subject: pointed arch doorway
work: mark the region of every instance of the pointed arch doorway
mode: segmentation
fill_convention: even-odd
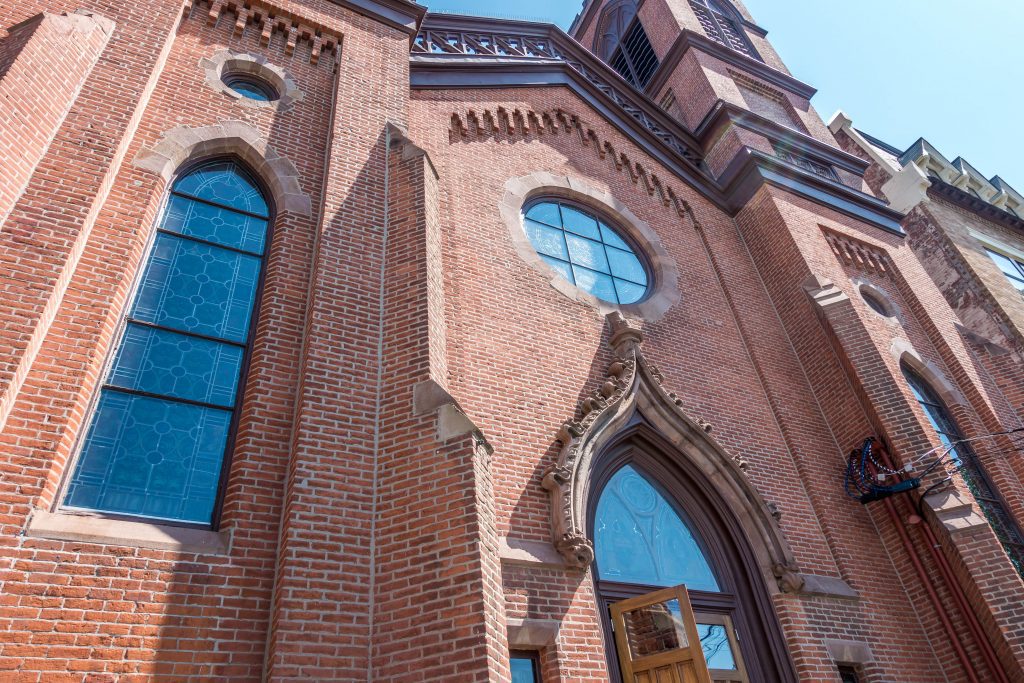
[[[607,316],[611,332],[608,341],[614,355],[603,384],[581,400],[577,416],[562,424],[558,437],[562,445],[555,463],[546,471],[541,483],[550,493],[553,545],[569,566],[592,569],[612,681],[623,681],[609,612],[614,604],[654,605],[655,593],[689,582],[680,603],[692,603],[710,648],[706,657],[713,664],[712,681],[768,683],[797,681],[771,598],[778,592],[799,592],[805,583],[772,509],[743,471],[744,463],[727,452],[710,434],[712,425],[684,413],[682,400],[663,386],[664,376],[647,360],[641,348],[643,334],[614,311]]]
[[[637,413],[595,460],[587,506],[588,535],[594,544],[594,579],[605,635],[611,680],[623,681],[622,667],[610,616],[613,605],[684,584],[697,626],[697,635],[712,681],[726,683],[769,683],[794,679],[767,590],[763,587],[753,554],[743,543],[743,532],[702,477],[688,476],[683,459],[671,444]]]

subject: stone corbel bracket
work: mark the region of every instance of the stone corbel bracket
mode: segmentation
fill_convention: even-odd
[[[645,357],[641,348],[642,333],[626,322],[618,312],[607,315],[612,332],[609,342],[616,356],[601,387],[582,400],[578,418],[564,422],[557,436],[562,445],[555,465],[545,473],[541,484],[550,492],[553,544],[571,567],[586,568],[594,561],[594,547],[586,532],[585,510],[593,459],[638,410],[672,442],[694,470],[707,477],[735,515],[753,550],[767,585],[774,590],[799,593],[805,583],[771,508],[745,475],[741,463],[710,437],[711,426],[706,421],[690,419],[682,409],[682,400],[662,386],[664,377]]]

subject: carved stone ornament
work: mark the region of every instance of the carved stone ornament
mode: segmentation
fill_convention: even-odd
[[[541,483],[551,496],[553,544],[571,567],[586,568],[594,561],[594,547],[586,533],[585,510],[593,458],[629,421],[636,412],[642,413],[646,421],[676,446],[690,468],[706,477],[735,516],[753,550],[765,581],[771,590],[799,591],[802,581],[796,569],[796,563],[771,508],[745,475],[743,466],[710,436],[711,425],[704,421],[691,419],[683,412],[681,399],[663,387],[664,377],[644,356],[641,347],[642,333],[626,322],[617,311],[606,315],[612,332],[609,343],[616,354],[600,387],[581,401],[579,417],[563,423],[558,435],[561,447],[556,464],[545,473]]]

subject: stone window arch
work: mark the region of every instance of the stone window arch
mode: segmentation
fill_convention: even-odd
[[[678,280],[678,268],[653,229],[613,196],[576,177],[558,176],[544,171],[509,180],[505,186],[505,193],[499,205],[499,212],[508,230],[513,246],[523,261],[547,279],[552,287],[567,296],[592,307],[604,314],[616,311],[629,316],[653,321],[662,318],[670,307],[679,301]],[[541,197],[554,201],[565,200],[583,207],[611,223],[641,255],[650,277],[644,297],[634,303],[620,304],[600,299],[569,281],[539,254],[527,233],[523,212]]]
[[[742,545],[743,534],[733,523],[712,490],[678,466],[672,445],[641,419],[634,419],[599,456],[591,475],[591,494],[588,501],[588,534],[595,544],[594,579],[600,610],[606,629],[606,644],[614,642],[606,616],[612,603],[683,583],[687,585],[705,655],[713,680],[745,683],[794,680],[780,630],[751,551]],[[638,566],[649,560],[664,565],[657,576],[645,571],[622,572],[620,567],[612,567],[616,553],[606,548],[610,538],[629,532],[614,522],[627,509],[629,494],[657,502],[651,506],[661,536],[675,535],[659,552],[655,543],[648,559],[639,545],[631,549],[640,556]],[[607,653],[612,681],[620,680],[616,652]]]
[[[610,313],[610,344],[615,356],[602,387],[581,401],[580,417],[564,423],[558,437],[562,445],[555,464],[545,473],[542,484],[550,493],[553,545],[571,566],[593,569],[600,616],[604,619],[606,642],[613,643],[608,620],[608,605],[626,598],[648,594],[657,584],[687,579],[685,573],[668,571],[655,578],[613,576],[596,552],[595,539],[602,496],[626,467],[660,497],[663,515],[674,516],[674,529],[689,529],[690,540],[683,544],[707,566],[694,575],[701,589],[690,593],[705,625],[723,625],[722,631],[744,669],[722,670],[722,681],[796,681],[770,596],[780,592],[800,592],[806,584],[771,508],[745,475],[743,460],[729,455],[710,435],[710,424],[686,417],[676,396],[662,387],[663,375],[649,364],[639,346],[643,336],[616,313]],[[728,638],[733,626],[745,633],[746,644]],[[609,666],[617,672],[617,653],[609,651]]]

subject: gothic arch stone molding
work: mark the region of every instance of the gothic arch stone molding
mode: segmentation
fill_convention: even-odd
[[[743,473],[744,462],[728,454],[710,435],[711,426],[702,420],[693,420],[683,412],[680,399],[662,386],[663,376],[645,357],[640,347],[642,335],[614,312],[607,316],[613,330],[610,342],[617,358],[609,365],[607,378],[601,388],[581,402],[581,417],[563,423],[558,437],[562,445],[556,464],[545,473],[542,484],[550,493],[554,545],[570,566],[585,568],[594,561],[594,548],[586,532],[585,511],[594,456],[629,422],[638,409],[657,430],[677,447],[679,453],[710,482],[734,516],[753,552],[765,583],[771,591],[798,592],[804,588],[805,577],[798,573],[794,556],[778,524],[774,511]]]
[[[925,380],[948,406],[957,405],[968,405],[966,400],[962,394],[946,377],[940,368],[933,362],[925,360],[907,339],[898,338],[893,341],[889,350],[898,363],[904,363]]]
[[[499,205],[499,212],[508,229],[513,244],[520,257],[533,268],[548,277],[550,285],[572,299],[588,304],[603,314],[619,312],[629,316],[652,321],[662,318],[667,310],[679,300],[678,280],[679,272],[675,262],[664,248],[658,235],[647,223],[641,220],[627,207],[607,192],[600,190],[577,178],[539,172],[509,180],[505,186],[505,193]],[[523,225],[522,212],[524,205],[534,198],[544,196],[575,200],[609,217],[637,243],[650,266],[653,281],[650,293],[642,300],[633,304],[620,305],[601,300],[571,284],[542,260],[531,243]]]
[[[188,160],[214,155],[235,155],[250,165],[263,179],[272,195],[277,212],[291,212],[303,216],[310,216],[312,208],[311,198],[300,188],[297,169],[291,161],[278,155],[259,130],[242,121],[225,121],[215,125],[199,127],[178,126],[164,133],[161,141],[154,147],[142,150],[135,158],[134,165],[158,174],[168,183],[178,168]]]

